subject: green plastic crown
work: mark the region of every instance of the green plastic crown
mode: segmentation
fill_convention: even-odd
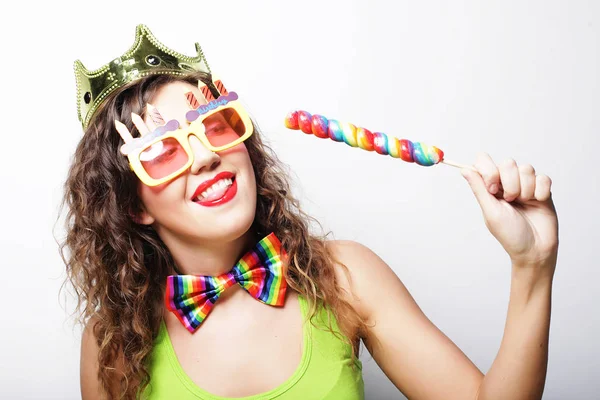
[[[136,35],[134,44],[126,53],[100,68],[89,72],[80,61],[76,60],[74,65],[77,87],[77,105],[78,117],[85,131],[94,113],[110,93],[130,82],[152,74],[165,74],[182,75],[196,71],[211,72],[199,43],[195,43],[197,53],[197,57],[189,57],[176,52],[166,47],[156,39],[145,25],[141,24],[136,27]]]

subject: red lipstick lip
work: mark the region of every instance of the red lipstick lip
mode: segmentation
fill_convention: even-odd
[[[237,193],[237,180],[233,179],[233,183],[226,191],[222,197],[214,200],[206,201],[197,201],[196,203],[203,206],[208,207],[218,206],[227,203],[235,197]]]
[[[236,175],[233,173],[228,171],[224,171],[219,173],[213,178],[205,181],[200,184],[195,191],[192,197],[192,201],[202,194],[205,190],[213,184],[221,179],[233,179]]]

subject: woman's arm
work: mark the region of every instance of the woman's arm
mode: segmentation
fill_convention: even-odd
[[[410,399],[447,399],[466,400],[509,399],[513,400],[541,398],[544,386],[547,361],[551,281],[536,278],[536,270],[513,269],[509,306],[504,335],[500,348],[491,368],[485,376],[454,343],[427,318],[396,274],[378,255],[362,244],[351,241],[330,241],[329,247],[336,258],[348,267],[352,281],[351,286],[340,266],[336,267],[336,277],[345,291],[354,295],[345,297],[372,327],[363,341],[378,365],[399,390]]]
[[[351,241],[330,241],[328,243],[334,257],[348,267],[352,283],[348,282],[341,267],[336,267],[336,277],[343,290],[348,293],[345,298],[367,322],[371,327],[366,337],[362,338],[366,347],[382,370],[395,386],[407,397],[411,399],[475,400],[478,389],[483,380],[483,374],[455,344],[427,318],[396,274],[381,258],[367,247],[359,243]]]
[[[346,298],[372,326],[364,339],[367,348],[384,372],[396,386],[411,399],[475,399],[479,400],[508,399],[512,400],[541,398],[544,387],[547,364],[551,286],[556,265],[558,246],[558,220],[550,192],[551,179],[544,175],[536,175],[532,165],[517,166],[515,160],[508,160],[498,167],[486,153],[479,153],[475,165],[477,171],[460,170],[469,183],[482,210],[486,226],[507,252],[512,262],[512,277],[509,307],[503,340],[497,356],[488,374],[484,376],[456,345],[449,339],[425,316],[401,281],[386,263],[368,248],[355,242],[342,241],[332,242],[331,247],[335,257],[349,268],[352,282],[348,282],[341,268],[335,270],[342,289],[351,294]]]
[[[94,327],[98,320],[93,316],[87,323],[82,335],[80,362],[80,381],[82,400],[89,400],[104,399],[108,397],[101,384],[98,377],[98,361],[99,349],[96,337],[94,331]],[[117,358],[117,364],[112,375],[114,377],[121,376],[123,369],[123,360],[121,356]],[[119,398],[119,381],[116,379],[111,382],[110,389],[114,398]]]
[[[512,262],[510,301],[504,335],[498,355],[483,382],[478,396],[478,400],[505,399],[529,399],[542,398],[547,368],[552,283],[557,260],[558,246],[558,218],[551,196],[551,179],[545,175],[536,175],[534,167],[527,164],[518,166],[511,158],[497,166],[488,154],[479,152],[475,164],[477,172],[465,169],[460,171],[469,184],[481,208],[486,226],[507,252]]]
[[[99,349],[93,330],[96,321],[93,317],[88,323],[83,331],[81,344],[80,367],[80,382],[82,399],[86,400],[101,399],[103,393],[98,378],[98,355]]]
[[[535,266],[531,266],[531,270],[518,266],[513,266],[510,297],[505,330],[498,354],[483,381],[479,393],[478,400],[497,399],[541,399],[544,388],[547,368],[549,331],[550,321],[552,277],[545,279],[539,279],[534,276],[538,273]],[[542,265],[541,270],[546,269]]]

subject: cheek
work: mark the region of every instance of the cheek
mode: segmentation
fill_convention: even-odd
[[[255,180],[254,168],[251,160],[246,148],[241,147],[236,155],[237,159],[237,163],[241,168],[244,172],[246,179],[250,182],[251,189],[255,190],[256,183]],[[242,146],[243,146],[243,143],[235,147]]]
[[[165,210],[174,205],[176,200],[180,200],[185,193],[185,182],[181,179],[176,179],[173,181],[169,182],[153,187],[147,186],[142,183],[141,182],[138,188],[138,194],[146,210],[152,214],[156,214],[156,211]]]
[[[254,176],[254,172],[253,165],[251,160],[247,148],[243,142],[229,149],[223,151],[219,153],[221,158],[223,162],[237,166],[239,168],[249,175]]]

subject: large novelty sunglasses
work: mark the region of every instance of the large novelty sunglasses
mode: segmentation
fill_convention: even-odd
[[[173,179],[187,170],[194,163],[194,154],[189,141],[190,134],[196,136],[207,149],[216,153],[233,147],[249,138],[253,132],[253,125],[247,113],[238,101],[238,96],[234,91],[228,94],[190,111],[186,114],[186,118],[190,125],[181,129],[178,120],[171,120],[165,124],[137,138],[133,138],[125,126],[118,121],[114,122],[125,143],[121,148],[121,153],[127,156],[132,169],[143,183],[149,186],[156,186]]]

